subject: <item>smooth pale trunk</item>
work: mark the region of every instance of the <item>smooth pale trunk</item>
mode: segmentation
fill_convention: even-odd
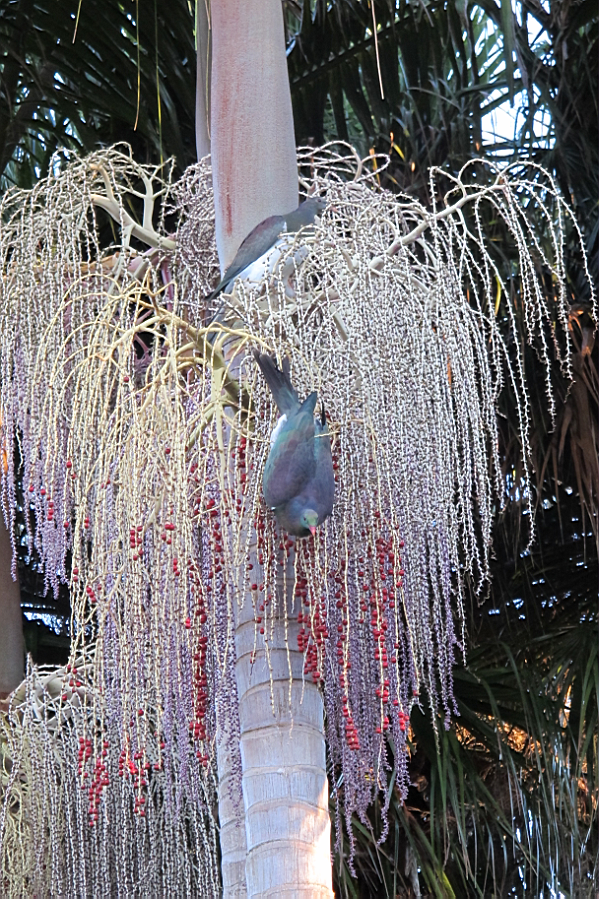
[[[271,703],[271,678],[260,651],[250,675],[250,654],[254,647],[253,609],[249,595],[236,621],[237,677],[239,700],[244,819],[241,825],[230,796],[231,752],[222,736],[217,745],[223,882],[225,897],[332,897],[329,818],[322,699],[313,684],[302,685],[303,656],[297,651],[297,622],[289,622],[289,656],[285,645],[283,621],[278,623],[271,645],[273,711]],[[291,101],[286,60],[281,0],[211,0],[212,66],[210,92],[211,151],[216,220],[216,237],[222,273],[231,262],[241,242],[257,224],[272,214],[285,214],[298,204],[298,177]],[[289,660],[294,676],[290,692]]]
[[[261,636],[257,634],[257,654],[253,667],[251,661],[256,633],[251,600],[248,596],[236,622],[237,679],[240,715],[244,826],[240,826],[235,807],[230,797],[230,755],[226,745],[219,745],[219,806],[223,863],[224,897],[233,897],[331,897],[330,824],[323,730],[323,703],[318,689],[310,682],[302,682],[303,656],[297,649],[297,610],[292,610],[293,572],[288,562],[288,593],[285,603],[278,601],[281,612],[269,641],[271,671],[267,665]],[[285,636],[285,614],[287,618],[287,644]],[[294,677],[290,684],[289,665]],[[278,586],[281,601],[283,587]]]
[[[216,215],[216,239],[222,273],[228,267],[242,241],[259,222],[274,214],[285,214],[298,206],[298,178],[292,109],[285,50],[282,5],[280,0],[215,0],[211,3],[212,23],[211,139],[212,169]]]
[[[0,701],[4,698],[21,683],[24,675],[24,643],[19,583],[13,579],[11,572],[12,562],[12,548],[9,534],[0,511]]]

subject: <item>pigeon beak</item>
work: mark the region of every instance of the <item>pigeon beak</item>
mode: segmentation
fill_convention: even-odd
[[[315,534],[316,530],[316,526],[312,525],[314,526],[309,526],[309,530],[313,537]]]

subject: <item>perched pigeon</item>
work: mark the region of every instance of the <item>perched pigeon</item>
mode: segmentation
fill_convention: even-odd
[[[254,355],[282,415],[271,437],[271,450],[266,463],[263,476],[263,493],[267,506],[274,510],[279,525],[291,534],[302,536],[315,533],[316,527],[330,515],[333,507],[335,485],[329,433],[323,408],[319,419],[313,418],[318,394],[314,391],[301,404],[289,376],[289,360],[285,357],[281,371],[270,356],[254,351]]]
[[[214,290],[206,298],[206,303],[211,302],[237,278],[243,271],[273,248],[280,235],[284,232],[296,232],[302,227],[313,223],[315,216],[325,208],[326,203],[322,197],[311,197],[306,200],[294,210],[286,215],[274,215],[267,218],[258,224],[243,241],[238,250],[234,259],[225,272],[221,280]]]

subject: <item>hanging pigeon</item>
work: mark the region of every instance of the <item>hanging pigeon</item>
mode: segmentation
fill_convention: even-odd
[[[323,408],[319,419],[313,418],[318,394],[314,391],[301,404],[289,376],[289,359],[285,357],[281,370],[270,356],[254,351],[254,356],[273,395],[281,416],[271,437],[271,450],[266,463],[263,476],[263,493],[267,506],[274,510],[279,525],[291,534],[301,536],[315,533],[316,528],[330,515],[333,507],[335,485],[329,433]]]
[[[294,210],[286,215],[274,215],[267,218],[258,224],[242,242],[232,262],[228,267],[218,285],[206,298],[206,304],[210,303],[224,290],[230,287],[235,280],[251,265],[272,249],[280,235],[284,232],[297,232],[301,227],[312,224],[316,215],[323,211],[327,202],[321,197],[311,197],[306,200]]]

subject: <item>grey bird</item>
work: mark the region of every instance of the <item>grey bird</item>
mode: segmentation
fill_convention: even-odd
[[[292,233],[298,231],[302,227],[312,224],[316,215],[323,211],[326,206],[326,201],[319,197],[310,197],[302,203],[294,210],[285,215],[273,215],[260,222],[248,235],[241,244],[234,258],[216,287],[206,298],[206,303],[210,303],[224,290],[229,287],[240,274],[253,263],[266,254],[275,244],[280,235],[285,232]]]
[[[271,436],[271,450],[266,463],[263,476],[263,494],[267,506],[274,511],[279,525],[290,534],[301,536],[315,533],[316,528],[331,514],[334,502],[335,483],[329,433],[323,406],[319,419],[314,418],[317,395],[314,391],[301,403],[290,379],[288,358],[283,359],[282,370],[278,368],[274,359],[267,355],[254,351],[254,357],[262,372],[282,416]]]

